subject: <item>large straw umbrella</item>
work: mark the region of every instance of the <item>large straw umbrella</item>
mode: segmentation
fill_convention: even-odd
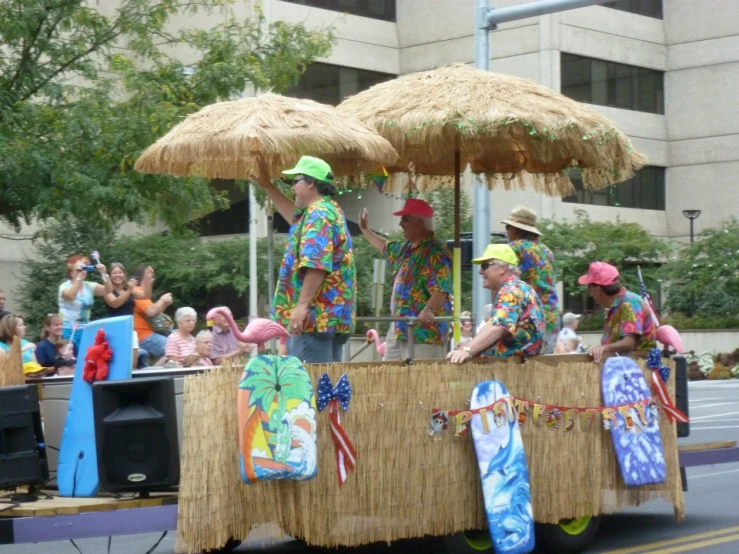
[[[411,172],[417,191],[453,186],[456,194],[455,211],[454,288],[455,341],[459,341],[459,322],[461,286],[460,219],[459,207],[460,173],[467,165],[487,183],[488,187],[527,188],[550,195],[566,196],[575,192],[567,171],[574,166],[581,169],[584,188],[599,189],[629,178],[646,163],[645,157],[633,150],[627,138],[615,128],[614,123],[591,108],[529,80],[481,70],[461,64],[403,76],[380,84],[346,99],[338,108],[340,112],[358,119],[375,129],[395,147],[400,157],[397,163],[387,169],[393,174],[387,186],[389,190],[403,189]]]
[[[323,158],[330,164],[335,174],[339,176],[370,172],[384,166],[395,164],[399,157],[389,142],[367,126],[353,118],[337,112],[335,108],[308,100],[297,99],[273,94],[263,95],[209,105],[188,117],[147,149],[136,162],[135,168],[138,172],[226,179],[247,179],[258,173],[259,160],[265,160],[271,176],[277,174],[282,170],[293,166],[302,155],[311,155]],[[272,228],[271,219],[268,228],[270,248],[269,286],[272,290]]]

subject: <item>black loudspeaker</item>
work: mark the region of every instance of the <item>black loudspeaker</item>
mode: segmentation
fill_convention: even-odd
[[[41,485],[49,480],[49,471],[44,442],[39,403],[36,385],[20,385],[0,388],[0,489],[14,488],[21,485]]]
[[[99,482],[101,490],[114,491],[147,491],[164,489],[178,484],[180,469],[174,387],[173,378],[143,378],[105,382],[96,382],[93,386],[93,401]]]

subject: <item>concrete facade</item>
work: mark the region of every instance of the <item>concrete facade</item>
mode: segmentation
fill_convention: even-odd
[[[666,210],[660,211],[574,204],[528,192],[492,191],[491,231],[502,231],[501,220],[514,204],[525,204],[537,210],[541,216],[573,220],[575,209],[585,209],[594,220],[620,220],[639,223],[656,236],[683,241],[688,239],[689,223],[681,214],[684,209],[701,209],[703,214],[696,221],[696,233],[737,214],[735,174],[739,171],[739,112],[735,96],[739,83],[739,3],[735,0],[663,0],[664,19],[655,19],[601,6],[596,6],[504,24],[491,35],[491,70],[526,77],[559,91],[560,85],[560,52],[664,71],[665,115],[599,106],[593,107],[613,120],[653,165],[666,167]],[[473,64],[474,0],[397,0],[397,21],[393,23],[274,0],[262,1],[267,19],[301,23],[314,28],[334,27],[339,41],[325,63],[392,74],[402,74],[430,69],[456,62]],[[393,200],[389,210],[387,199],[368,189],[360,199],[356,194],[344,195],[340,200],[352,220],[365,205],[370,210],[372,226],[388,231],[398,224],[390,213],[401,201]],[[9,297],[8,308],[13,309],[14,272],[18,269],[27,241],[0,240],[0,285]],[[525,3],[531,0],[491,0],[491,8]],[[247,0],[236,4],[237,15],[247,15],[253,4]],[[0,228],[0,237],[13,234]],[[464,179],[469,191],[472,179]]]

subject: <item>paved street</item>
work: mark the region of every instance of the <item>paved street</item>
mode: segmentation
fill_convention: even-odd
[[[739,552],[739,518],[736,514],[737,499],[739,495],[739,463],[692,468],[688,470],[689,491],[686,495],[686,519],[681,524],[675,521],[671,507],[661,502],[652,502],[638,508],[604,518],[596,540],[588,552],[594,554],[670,554],[686,552],[713,554]],[[730,439],[739,441],[739,382],[703,382],[690,384],[691,437],[681,440],[681,444],[700,443]],[[355,554],[383,553],[404,554],[427,554],[446,552],[438,539],[424,539],[398,543],[391,546],[375,545],[349,550]],[[244,543],[236,552],[269,554],[290,553],[333,554],[336,550],[307,548],[295,542],[287,542],[267,547],[252,540]],[[138,535],[112,538],[111,554],[145,554],[161,535]],[[32,545],[2,546],[2,554],[78,554],[76,549],[67,541]],[[85,554],[107,553],[108,539],[87,539],[78,541],[79,548]],[[153,554],[174,554],[174,536],[167,534]]]

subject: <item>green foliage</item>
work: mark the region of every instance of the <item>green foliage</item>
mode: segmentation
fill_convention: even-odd
[[[563,281],[565,294],[586,294],[585,288],[577,283],[577,278],[587,272],[590,263],[594,261],[605,261],[619,268],[622,282],[627,288],[638,292],[637,265],[640,263],[645,284],[652,295],[659,289],[658,264],[667,259],[670,249],[667,243],[654,237],[638,224],[624,222],[618,219],[614,222],[592,222],[584,210],[576,210],[575,222],[547,220],[543,220],[538,227],[543,233],[542,240],[552,251],[554,255],[559,279]]]
[[[329,52],[334,39],[331,31],[308,31],[302,26],[279,22],[268,23],[257,3],[248,19],[236,20],[230,8],[234,0],[159,0],[120,0],[116,8],[94,7],[81,0],[0,0],[0,39],[3,45],[0,75],[0,218],[17,228],[22,220],[76,217],[90,225],[113,227],[124,219],[146,224],[158,218],[174,228],[222,204],[224,198],[213,191],[205,180],[138,174],[131,169],[140,152],[189,114],[206,105],[241,94],[246,89],[281,91],[296,81],[306,65]],[[175,19],[192,17],[196,25],[197,15],[217,12],[222,23],[209,31],[185,28],[175,31]],[[169,53],[186,50],[193,61],[188,67]]]
[[[694,244],[684,246],[672,260],[663,268],[662,277],[670,283],[667,299],[667,308],[676,315],[691,315],[691,296],[695,297],[695,317],[690,319],[696,325],[703,324],[736,327],[738,322],[739,304],[739,221],[733,219],[720,223],[718,227],[705,230],[698,237]],[[718,328],[714,326],[708,327],[696,326],[692,328]]]

